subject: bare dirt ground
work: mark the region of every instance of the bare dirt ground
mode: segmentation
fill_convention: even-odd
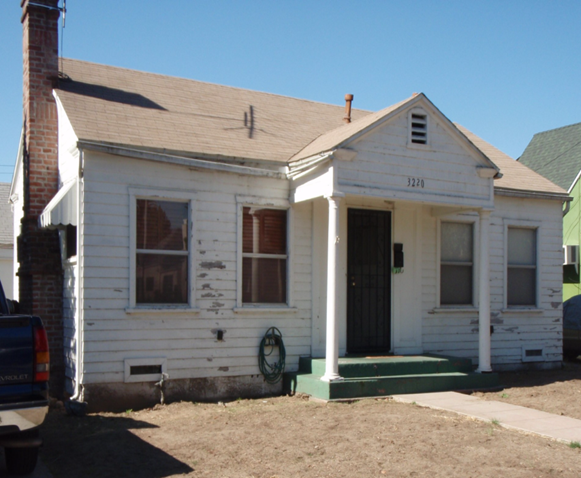
[[[61,410],[53,410],[49,415],[43,434],[45,444],[40,456],[56,478],[127,477],[157,478],[178,476],[199,477],[371,477],[375,476],[416,477],[581,477],[581,449],[545,439],[507,430],[494,425],[447,413],[394,402],[386,399],[361,401],[352,403],[319,403],[297,396],[235,401],[222,404],[178,403],[119,414],[101,413],[80,418],[68,416]],[[581,364],[569,363],[563,370],[502,375],[505,391],[477,395],[485,399],[503,400],[581,419]]]

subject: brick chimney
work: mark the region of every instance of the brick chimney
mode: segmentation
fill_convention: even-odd
[[[38,219],[43,210],[58,190],[58,129],[56,105],[52,93],[53,87],[58,83],[58,21],[59,17],[58,0],[22,0],[23,50],[23,92],[24,150],[23,164],[24,188],[23,192],[24,214],[17,246],[18,254],[19,298],[22,312],[39,316],[43,319],[48,334],[51,358],[51,396],[62,396],[64,378],[62,298],[63,284],[63,272],[57,231],[40,229]]]

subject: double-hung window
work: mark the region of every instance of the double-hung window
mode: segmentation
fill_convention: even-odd
[[[244,206],[242,212],[242,304],[287,304],[287,262],[288,258],[287,243],[287,210],[260,207]]]
[[[441,222],[440,253],[440,305],[473,305],[473,256],[474,252],[473,243],[473,223]]]
[[[508,226],[507,231],[507,306],[527,306],[536,307],[537,285],[537,230],[533,228],[513,227]]]
[[[135,301],[136,305],[149,304],[165,304],[186,305],[189,301],[189,218],[189,203],[181,201],[137,198],[135,216]]]

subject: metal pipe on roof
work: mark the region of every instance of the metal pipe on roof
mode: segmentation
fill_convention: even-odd
[[[351,108],[352,102],[354,97],[353,94],[346,94],[345,97],[346,104],[345,107],[345,115],[343,119],[345,123],[350,123],[351,121]]]

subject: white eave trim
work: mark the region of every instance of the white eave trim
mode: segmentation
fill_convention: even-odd
[[[65,184],[47,205],[39,218],[39,224],[41,228],[53,228],[70,225],[77,226],[77,180],[75,179]]]
[[[566,202],[574,200],[569,196],[564,194],[554,193],[550,193],[535,191],[518,190],[506,188],[494,187],[494,193],[495,195],[512,197],[523,198],[548,199],[553,200],[558,200]]]
[[[245,175],[269,177],[279,179],[287,179],[286,174],[281,172],[263,169],[211,161],[202,159],[197,159],[145,151],[122,147],[84,141],[78,141],[77,145],[79,149],[95,151],[113,155],[130,157],[140,159],[184,166],[191,168],[214,170]]]

